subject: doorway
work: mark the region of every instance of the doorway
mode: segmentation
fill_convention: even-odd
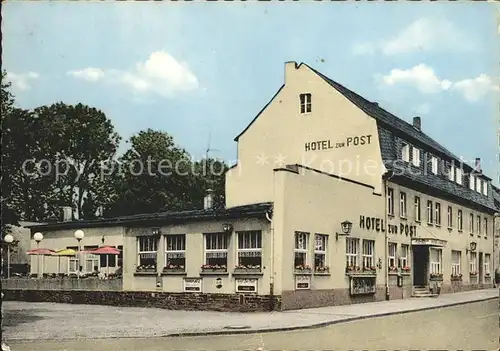
[[[428,282],[428,272],[429,252],[429,248],[426,246],[412,246],[413,270],[413,286],[427,286]]]
[[[478,259],[478,266],[479,264],[478,271],[478,276],[479,274],[478,280],[478,284],[481,286],[483,283],[483,253],[481,252],[479,252]]]

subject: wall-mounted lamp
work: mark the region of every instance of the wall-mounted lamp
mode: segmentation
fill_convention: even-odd
[[[101,240],[102,244],[106,243],[105,242],[105,237],[103,236]]]
[[[377,267],[378,269],[382,269],[382,259],[383,258],[379,257],[377,263]]]
[[[341,228],[342,232],[340,233],[337,232],[336,235],[336,239],[338,242],[338,237],[341,236],[349,236],[352,228],[352,222],[351,222],[347,220],[341,223]]]
[[[223,225],[223,231],[227,233],[232,231],[233,227],[231,223],[226,223],[224,224]]]
[[[466,253],[472,252],[476,250],[477,246],[477,243],[476,242],[472,242],[469,244],[469,248],[466,249]]]

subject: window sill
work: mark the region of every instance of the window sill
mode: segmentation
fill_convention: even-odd
[[[451,227],[447,227],[448,231],[452,232],[451,231],[454,229]]]
[[[188,274],[184,271],[164,271],[160,274],[163,276],[183,276]]]
[[[421,224],[421,220],[415,220],[415,223],[420,224]]]
[[[312,275],[312,271],[308,270],[295,270],[294,273],[294,275]]]
[[[470,233],[470,236],[474,236],[474,233]]]
[[[348,272],[347,271],[346,276],[351,277],[371,277],[376,278],[376,272],[370,273],[372,272]]]
[[[387,216],[392,219],[393,218],[396,216],[392,213],[388,213]]]
[[[332,275],[328,272],[316,272],[315,271],[314,276],[330,276]]]
[[[433,226],[433,223],[427,222],[428,227],[429,226]]]
[[[486,235],[485,234],[484,239],[488,239],[488,236]]]
[[[400,219],[406,221],[407,221],[407,217],[405,216],[400,216]]]
[[[134,276],[155,276],[159,273],[156,272],[148,271],[136,271],[135,273],[134,271]]]
[[[263,276],[264,273],[261,271],[254,270],[256,271],[249,270],[245,271],[242,270],[238,271],[233,271],[232,274],[234,276]]]
[[[441,224],[439,224],[435,223],[435,225],[434,223],[435,227],[440,228],[441,226]]]
[[[400,274],[396,271],[390,271],[389,270],[388,275],[393,275],[391,276],[398,275]]]
[[[459,233],[463,233],[463,230],[459,229],[458,230]]]
[[[202,271],[200,272],[200,276],[204,275],[205,276],[212,276],[216,275],[227,276],[229,275],[229,272],[220,270],[220,271],[215,270],[213,271]]]
[[[411,274],[411,272],[402,272],[401,275],[404,276],[410,276]]]

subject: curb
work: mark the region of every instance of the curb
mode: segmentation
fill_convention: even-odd
[[[426,307],[402,311],[384,312],[371,315],[351,317],[337,320],[308,325],[278,328],[266,329],[244,330],[230,330],[224,331],[202,332],[197,332],[175,333],[164,335],[160,337],[184,337],[207,336],[228,335],[247,334],[270,333],[289,331],[300,330],[315,329],[325,327],[331,325],[344,323],[366,319],[389,316],[400,314],[405,314],[415,312],[451,307],[473,303],[498,299],[500,297],[496,296],[494,297],[490,297],[466,301],[452,303],[446,305]]]

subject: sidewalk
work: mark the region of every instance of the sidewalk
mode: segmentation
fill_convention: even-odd
[[[6,314],[5,337],[9,340],[56,340],[141,337],[212,335],[223,334],[268,332],[312,328],[361,319],[431,309],[499,298],[499,289],[487,289],[451,294],[446,294],[433,298],[415,298],[360,304],[268,313],[237,313],[190,311],[176,311],[147,308],[127,308],[107,306],[77,305],[42,303],[31,303],[11,301],[4,302],[4,310]]]

